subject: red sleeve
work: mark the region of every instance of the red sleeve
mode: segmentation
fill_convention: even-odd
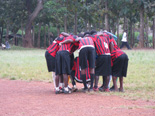
[[[60,37],[64,37],[61,33],[59,36]]]
[[[76,61],[74,59],[74,64],[72,68],[73,71],[75,71]]]
[[[96,41],[97,37],[97,34],[93,35],[90,37],[94,40],[92,41]]]

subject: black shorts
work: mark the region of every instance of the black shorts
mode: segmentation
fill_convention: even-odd
[[[45,53],[46,63],[47,61],[47,67],[49,72],[53,72],[51,71],[55,72],[55,57],[51,56],[48,52],[47,50]]]
[[[56,61],[55,63],[56,69],[55,72],[56,70],[56,75],[60,75],[65,74],[70,75],[70,70],[71,72],[70,67],[70,56],[68,51],[59,51],[58,53],[57,51],[56,58],[55,62]]]
[[[128,56],[126,54],[122,54],[122,55],[116,58],[113,63],[112,71],[112,75],[116,77],[126,77],[127,73],[128,63]]]
[[[97,59],[96,58],[96,62],[95,75],[98,76],[107,76],[111,75],[111,71],[112,73],[111,68],[111,56],[109,55],[99,55]]]
[[[81,69],[85,69],[89,67],[90,68],[95,68],[95,48],[91,47],[84,47],[86,48],[82,48],[79,53],[79,63],[81,67]]]

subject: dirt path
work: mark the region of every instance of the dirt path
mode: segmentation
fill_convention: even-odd
[[[41,82],[30,82],[15,80],[0,79],[0,116],[88,116],[141,116],[154,116],[155,114],[155,102],[148,101],[143,101],[139,100],[135,101],[129,100],[124,99],[117,96],[110,96],[98,94],[91,94],[79,92],[66,95],[62,94],[56,95],[52,89],[52,85],[51,83]]]

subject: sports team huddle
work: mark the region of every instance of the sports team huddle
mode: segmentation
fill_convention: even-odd
[[[124,92],[123,85],[123,77],[126,77],[127,73],[128,63],[128,56],[118,47],[116,42],[117,38],[115,35],[109,32],[105,31],[100,31],[98,32],[94,30],[91,30],[93,31],[82,33],[84,34],[80,33],[77,35],[70,34],[63,32],[57,37],[47,49],[45,53],[45,57],[47,62],[47,67],[49,72],[52,72],[52,74],[54,85],[54,89],[56,94],[63,93],[67,94],[78,91],[76,84],[76,82],[81,83],[83,83],[84,88],[80,89],[84,92],[88,92],[99,91],[104,92],[117,91]],[[98,86],[99,78],[100,77],[104,78],[100,87]],[[110,89],[109,85],[110,81],[110,77],[112,77],[113,85]],[[70,78],[73,87],[71,88],[69,85],[69,80]],[[119,77],[120,87],[117,86],[117,80]],[[78,53],[77,57],[74,57],[76,51],[77,55]]]

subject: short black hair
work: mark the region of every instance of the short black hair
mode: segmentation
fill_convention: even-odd
[[[86,32],[85,31],[84,36],[88,34],[89,36],[90,34],[90,32]]]
[[[98,32],[94,30],[91,30],[90,33],[92,35]]]
[[[77,36],[80,37],[84,37],[84,34],[79,33]]]

